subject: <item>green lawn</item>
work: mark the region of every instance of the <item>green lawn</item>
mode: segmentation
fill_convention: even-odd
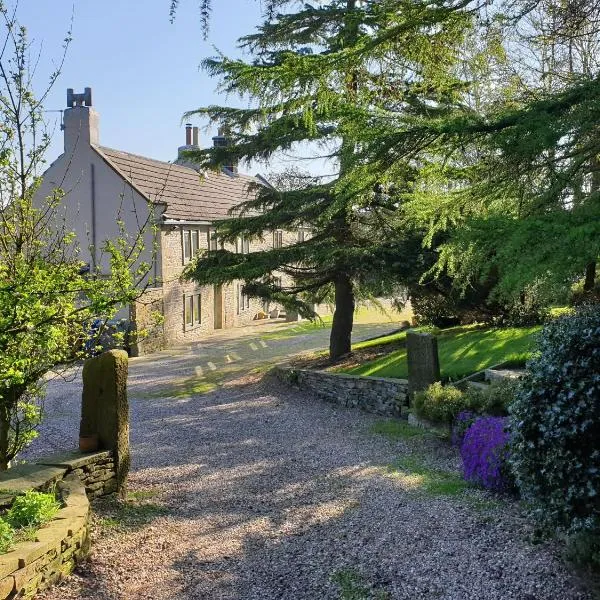
[[[496,328],[482,329],[471,327],[456,327],[442,331],[438,337],[438,346],[442,379],[447,380],[456,380],[473,373],[502,362],[508,362],[514,365],[523,365],[528,358],[532,347],[534,334],[539,331],[540,327],[516,328]],[[355,367],[339,370],[356,375],[405,378],[408,374],[406,356],[406,348],[401,348],[372,361]],[[372,346],[378,344],[396,342],[402,339],[406,332],[364,343]],[[358,344],[353,348],[365,347]]]

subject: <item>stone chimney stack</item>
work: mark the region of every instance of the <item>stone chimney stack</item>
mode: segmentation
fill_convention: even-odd
[[[198,139],[199,138],[198,131],[198,127],[193,127],[189,123],[185,125],[185,145],[178,148],[178,157],[174,164],[176,164],[189,167],[198,170],[198,165],[190,161],[189,158],[183,156],[183,153],[187,151],[199,150]]]
[[[64,112],[64,146],[66,154],[71,155],[76,152],[78,148],[82,148],[86,146],[99,144],[99,115],[92,109],[92,88],[86,87],[84,93],[76,95],[70,87],[67,91],[67,108]]]
[[[219,128],[218,135],[213,137],[213,145],[215,148],[224,147],[231,145],[231,140],[228,136],[224,128]],[[223,165],[223,168],[234,174],[238,174],[238,166],[237,162],[230,162],[232,163]]]

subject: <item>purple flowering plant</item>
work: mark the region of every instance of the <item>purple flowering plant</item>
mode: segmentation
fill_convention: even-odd
[[[511,479],[507,467],[510,435],[507,429],[508,419],[504,417],[483,416],[475,418],[464,434],[460,449],[464,470],[464,476],[467,481],[479,484],[488,489],[499,491],[505,491],[511,488]],[[465,415],[464,420],[468,420]]]

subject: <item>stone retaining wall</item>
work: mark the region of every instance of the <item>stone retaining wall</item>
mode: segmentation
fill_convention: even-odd
[[[30,490],[46,491],[56,486],[64,505],[53,520],[37,532],[35,540],[17,543],[13,551],[0,555],[0,600],[6,600],[18,597],[31,598],[39,591],[48,587],[70,574],[76,563],[89,554],[90,544],[89,532],[90,500],[116,491],[117,485],[114,456],[110,450],[85,454],[75,452],[43,458],[34,463],[20,465],[0,474],[0,509],[8,509],[16,496]]]
[[[38,531],[34,541],[22,542],[16,545],[14,550],[0,556],[0,599],[6,600],[18,597],[31,598],[39,591],[48,587],[71,573],[76,563],[89,553],[90,545],[89,527],[90,515],[90,504],[83,485],[77,476],[71,473],[57,483],[57,488],[62,498],[64,506],[52,521]]]
[[[86,494],[90,500],[115,492],[117,488],[117,481],[114,457],[112,451],[102,451],[89,454],[85,454],[78,452],[69,453],[50,457],[38,460],[37,464],[62,468],[66,469],[70,473],[77,475],[85,487]]]
[[[386,416],[400,416],[402,406],[406,404],[408,391],[408,381],[401,379],[356,376],[345,374],[337,374],[320,371],[276,367],[273,372],[281,380],[287,383],[296,385],[300,388],[309,390],[325,400],[350,408],[360,408],[368,412]]]

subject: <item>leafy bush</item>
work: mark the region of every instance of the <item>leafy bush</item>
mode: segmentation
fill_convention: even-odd
[[[584,279],[581,279],[571,287],[570,293],[568,301],[571,306],[579,306],[585,304],[596,303],[600,303],[600,282],[596,282],[592,290],[584,291]]]
[[[50,521],[56,514],[60,508],[60,505],[53,494],[33,491],[28,491],[24,495],[16,497],[11,508],[7,513],[7,519],[9,523],[15,527],[39,527]]]
[[[563,529],[572,534],[579,531],[600,532],[600,306],[589,306],[579,309],[574,315],[565,315],[548,323],[538,336],[538,351],[528,366],[529,371],[511,408],[513,438],[511,459],[518,486],[523,497],[532,503],[538,516],[547,523]]]
[[[600,567],[600,533],[585,531],[579,531],[567,537],[566,544],[566,558],[577,564],[584,564],[590,566],[597,572]]]
[[[0,518],[0,554],[2,554],[10,551],[12,548],[14,540],[14,531],[10,524],[5,521],[4,519]]]
[[[504,380],[493,381],[486,389],[469,387],[464,393],[467,399],[468,404],[475,407],[479,407],[481,413],[494,416],[507,416],[511,405],[515,398],[520,384],[518,380],[510,379],[502,379]]]
[[[455,387],[451,386],[443,386],[440,382],[436,382],[428,387],[426,391],[415,393],[414,406],[415,410],[418,416],[429,421],[451,425],[454,420],[461,411],[473,411],[478,412],[479,408],[474,399],[465,395],[462,391]]]
[[[508,464],[509,441],[510,435],[507,430],[508,418],[487,416],[476,419],[465,433],[460,452],[463,461],[464,477],[468,481],[482,485],[486,488],[499,491],[508,490],[511,486],[511,479]]]
[[[413,294],[411,298],[411,307],[416,320],[419,325],[431,325],[439,327],[447,327],[461,323],[455,303],[446,296],[439,294],[425,294],[421,295]]]
[[[550,312],[545,302],[532,291],[526,297],[505,306],[502,311],[494,320],[495,324],[505,327],[527,327],[541,324],[546,322],[549,318]]]

